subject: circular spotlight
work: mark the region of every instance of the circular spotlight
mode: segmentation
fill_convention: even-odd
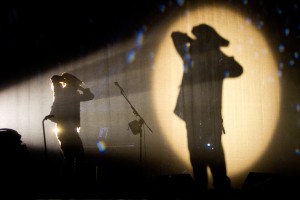
[[[174,114],[175,106],[183,73],[183,63],[172,42],[171,35],[172,31],[179,31],[184,32],[193,38],[191,33],[192,27],[204,23],[209,25],[215,29],[219,34],[230,42],[229,46],[221,49],[227,56],[233,56],[242,66],[245,72],[238,78],[224,78],[222,101],[222,113],[226,134],[222,136],[228,173],[229,176],[233,179],[239,175],[248,173],[251,168],[261,157],[267,148],[272,139],[273,134],[276,127],[279,113],[280,97],[280,91],[279,78],[277,72],[277,65],[267,40],[259,27],[252,23],[251,19],[231,8],[220,5],[212,5],[208,6],[199,6],[195,8],[188,9],[177,15],[170,18],[168,25],[158,31],[162,39],[157,51],[153,70],[152,89],[152,96],[160,130],[177,156],[185,163],[188,169],[192,171],[189,161],[189,155],[187,145],[185,122]]]

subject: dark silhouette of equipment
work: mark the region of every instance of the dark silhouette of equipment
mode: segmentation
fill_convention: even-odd
[[[54,115],[49,115],[45,116],[44,120],[46,120],[54,117]]]
[[[21,136],[16,130],[8,128],[0,128],[0,163],[1,161],[0,169],[0,173],[1,191],[2,195],[10,195],[10,197],[17,196],[22,193],[25,194],[26,187],[26,183],[28,179],[29,171],[29,165],[28,159],[29,157],[27,147],[21,140]]]
[[[126,94],[122,87],[120,86],[118,82],[115,82],[115,84],[120,90],[120,92],[124,97],[127,101],[131,107],[135,116],[140,119],[138,120],[134,120],[129,123],[129,127],[134,135],[140,134],[140,160],[142,163],[142,134],[142,126],[145,124],[150,131],[151,132],[153,132],[149,126],[147,124],[142,117],[136,110],[128,99]]]
[[[48,115],[46,116],[45,116],[42,122],[43,130],[44,144],[45,154],[46,162],[48,158],[47,148],[46,141],[45,129],[44,124],[45,119],[46,120],[54,117],[54,115]]]
[[[141,134],[142,132],[142,122],[141,124],[138,120],[134,120],[132,121],[128,124],[129,126],[129,127],[134,135]]]

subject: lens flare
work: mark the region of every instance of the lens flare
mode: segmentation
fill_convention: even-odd
[[[105,141],[98,141],[97,144],[96,144],[100,153],[104,153],[106,149],[106,145]]]

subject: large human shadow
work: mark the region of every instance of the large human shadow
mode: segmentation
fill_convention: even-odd
[[[185,121],[187,131],[188,147],[190,155],[190,160],[193,170],[193,176],[197,187],[204,189],[208,189],[208,178],[207,167],[211,171],[213,179],[213,185],[214,189],[231,189],[231,182],[227,174],[225,159],[221,138],[223,133],[225,134],[225,130],[223,126],[222,111],[222,88],[224,78],[231,77],[239,77],[243,72],[243,67],[232,57],[226,56],[220,49],[221,46],[225,47],[229,45],[229,41],[220,36],[212,27],[206,24],[201,24],[193,27],[191,31],[195,38],[188,37],[188,34],[176,31],[172,32],[171,36],[176,49],[183,61],[184,67],[184,72],[174,113]]]

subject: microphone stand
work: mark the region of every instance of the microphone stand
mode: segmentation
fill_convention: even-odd
[[[43,130],[44,145],[45,150],[45,154],[46,162],[48,161],[48,156],[46,143],[46,139],[45,130],[44,121],[50,118],[54,117],[54,115],[48,115],[46,116],[45,116],[42,122]]]
[[[51,173],[49,173],[51,169],[49,165],[50,163],[48,159],[48,155],[46,141],[46,137],[45,130],[44,121],[53,117],[55,116],[53,115],[47,115],[47,117],[46,115],[42,121],[43,129],[44,144],[45,152],[45,161],[44,165],[45,169],[44,167],[45,173],[45,178],[48,180],[52,178]]]
[[[46,119],[45,117],[42,122],[43,128],[44,143],[45,154],[46,162],[48,161],[48,157],[47,150],[46,142],[45,129],[44,122]]]
[[[126,99],[130,106],[133,111],[134,115],[140,119],[139,122],[139,126],[141,127],[144,123],[150,131],[153,132],[142,117],[136,110],[128,99],[126,95],[126,94],[123,89],[118,83],[119,82],[115,82],[115,84],[118,88],[119,86],[120,92],[124,97]],[[140,135],[140,161],[142,164],[142,132],[143,132],[141,128]]]

